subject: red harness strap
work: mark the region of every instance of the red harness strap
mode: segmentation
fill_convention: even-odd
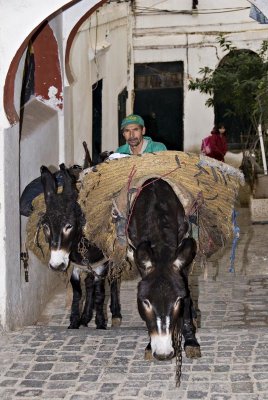
[[[192,205],[190,209],[187,214],[187,216],[190,216],[195,214],[204,203],[204,200],[203,193],[201,190],[197,195],[197,196]]]

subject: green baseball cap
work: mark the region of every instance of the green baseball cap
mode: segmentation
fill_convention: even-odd
[[[122,129],[126,126],[130,124],[136,124],[140,125],[144,127],[144,122],[143,118],[138,115],[132,114],[131,114],[124,118],[121,124],[121,129]]]

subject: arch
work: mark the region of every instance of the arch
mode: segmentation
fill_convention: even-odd
[[[10,64],[9,69],[7,73],[5,81],[4,90],[3,100],[5,113],[8,120],[11,126],[19,122],[19,117],[14,104],[15,77],[18,69],[19,63],[23,54],[26,49],[31,38],[45,22],[52,18],[60,12],[62,12],[77,3],[82,0],[74,0],[66,2],[64,6],[55,11],[51,14],[39,24],[36,28],[32,30],[30,34],[26,37],[17,51]]]
[[[240,88],[241,98],[249,99],[245,90],[248,91],[247,87],[243,90],[242,81],[250,80],[251,78],[259,76],[261,69],[262,61],[259,55],[253,51],[248,49],[233,49],[228,54],[223,57],[215,71],[217,78],[217,89],[214,93],[214,106],[215,124],[223,123],[227,128],[229,148],[230,150],[241,149],[244,138],[248,136],[253,130],[252,123],[247,113],[237,113],[237,108],[233,108],[230,102],[226,101],[226,97],[233,93],[238,93],[232,84],[234,82],[231,78],[233,72]],[[224,94],[226,91],[226,81],[229,82],[229,95]],[[253,59],[250,62],[251,68],[249,68],[248,55]],[[227,79],[223,78],[221,84],[221,76],[227,77],[225,76],[231,76]],[[241,110],[245,109],[241,106]]]
[[[65,61],[65,66],[66,76],[70,85],[72,82],[73,84],[74,80],[70,66],[70,53],[73,41],[80,27],[90,16],[92,14],[99,8],[104,4],[108,2],[108,0],[101,0],[80,18],[80,19],[75,25],[71,31],[68,37],[66,46]]]

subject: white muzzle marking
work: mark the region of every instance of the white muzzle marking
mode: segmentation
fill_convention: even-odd
[[[157,335],[153,334],[155,335],[151,335],[151,342],[152,354],[161,357],[170,357],[170,355],[174,353],[174,350],[172,344],[172,339],[171,334],[163,334]]]
[[[51,254],[49,264],[53,269],[55,269],[64,263],[65,269],[68,267],[69,261],[69,253],[64,250],[51,250]]]

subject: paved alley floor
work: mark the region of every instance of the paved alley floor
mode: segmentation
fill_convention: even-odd
[[[138,314],[136,303],[136,293],[137,281],[122,282],[121,297],[123,319],[121,328],[113,329],[109,328],[105,331],[96,330],[92,322],[89,327],[76,330],[67,330],[69,311],[64,308],[65,300],[65,291],[61,290],[51,299],[37,325],[26,327],[22,330],[0,335],[0,400],[31,399],[101,400],[162,399],[261,400],[268,399],[268,225],[251,225],[247,209],[240,209],[239,221],[241,235],[236,254],[235,273],[229,273],[230,246],[209,263],[206,271],[201,271],[198,277],[199,305],[201,312],[201,327],[196,334],[201,344],[202,358],[194,360],[187,359],[183,353],[181,387],[175,387],[175,360],[165,362],[144,360],[144,350],[148,342],[146,329]]]

